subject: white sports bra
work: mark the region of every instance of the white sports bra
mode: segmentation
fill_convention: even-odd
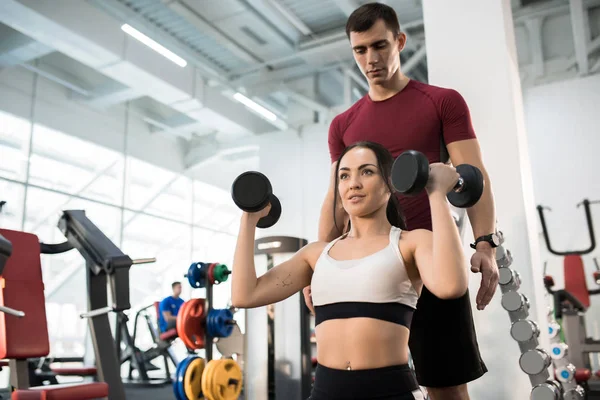
[[[345,234],[331,242],[326,246],[316,263],[311,284],[312,301],[315,308],[316,325],[328,319],[363,317],[380,319],[400,324],[409,328],[418,299],[418,295],[411,282],[398,246],[401,229],[392,226],[389,237],[391,243],[383,249],[365,257],[349,260],[335,260],[329,255],[329,251],[335,243],[344,238]]]

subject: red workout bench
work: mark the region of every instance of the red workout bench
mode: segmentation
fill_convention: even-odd
[[[29,387],[28,358],[46,357],[49,353],[49,343],[44,293],[40,257],[40,245],[38,237],[32,234],[22,232],[0,229],[0,234],[12,243],[13,253],[7,260],[0,282],[0,305],[25,312],[23,318],[0,312],[0,359],[9,359],[11,385],[14,389],[11,399],[26,400],[43,399],[78,400],[104,398],[108,396],[108,384],[101,382]],[[61,372],[78,372],[74,375],[88,375],[92,370],[88,367],[82,368],[69,368]]]

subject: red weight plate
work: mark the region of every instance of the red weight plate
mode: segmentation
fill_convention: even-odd
[[[184,319],[182,322],[182,332],[178,334],[189,349],[203,349],[205,344],[204,323],[206,317],[205,312],[205,299],[201,298],[196,299],[192,299],[188,301],[190,303],[185,310]]]
[[[207,272],[208,279],[210,282],[210,284],[214,285],[215,281],[214,276],[214,270],[218,263],[211,263],[208,268],[208,274]]]

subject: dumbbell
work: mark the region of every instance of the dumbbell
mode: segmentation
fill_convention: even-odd
[[[259,172],[253,171],[247,171],[238,176],[234,181],[232,185],[231,192],[234,203],[241,209],[247,212],[257,212],[263,209],[270,203],[271,207],[268,215],[260,219],[257,224],[257,228],[268,228],[274,225],[279,219],[281,215],[281,205],[279,200],[273,193],[271,183],[265,175]]]
[[[398,192],[408,195],[414,195],[420,193],[425,187],[429,179],[429,161],[424,154],[414,150],[410,150],[403,153],[396,158],[393,164],[391,177],[393,186]],[[452,191],[447,194],[448,199],[451,204],[459,208],[467,208],[471,207],[477,203],[483,194],[484,182],[483,176],[481,172],[478,168],[468,164],[461,164],[455,168],[460,177]]]

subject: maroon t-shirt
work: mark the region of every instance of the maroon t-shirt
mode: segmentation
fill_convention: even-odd
[[[457,141],[476,138],[467,104],[461,95],[453,89],[442,88],[411,80],[403,90],[392,97],[383,101],[372,101],[368,94],[356,102],[351,108],[335,117],[330,126],[328,139],[331,161],[336,162],[346,146],[365,140],[379,143],[388,149],[394,158],[406,150],[414,150],[424,153],[431,163],[448,160],[444,145]],[[415,196],[398,195],[409,230],[420,228],[431,230],[431,214],[427,195],[425,191]]]

